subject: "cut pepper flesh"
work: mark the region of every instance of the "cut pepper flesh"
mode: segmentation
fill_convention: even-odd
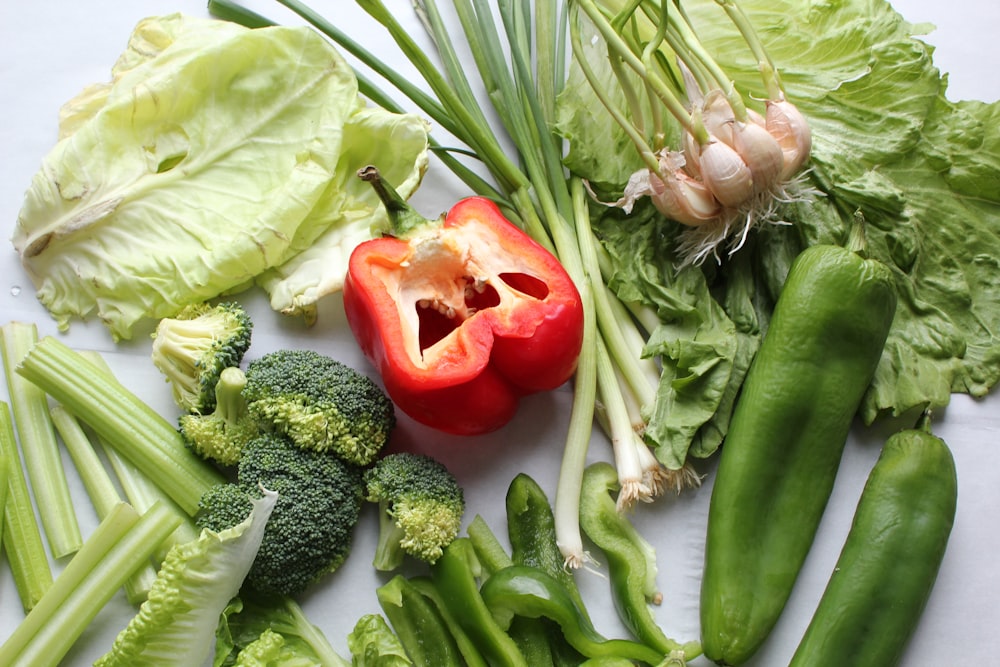
[[[418,228],[404,238],[387,237],[363,243],[353,252],[344,291],[345,312],[358,344],[380,372],[387,391],[400,408],[416,420],[444,431],[472,434],[494,430],[512,418],[521,395],[557,388],[573,375],[582,340],[583,312],[577,288],[556,258],[502,216],[498,208],[487,199],[473,197],[458,202],[441,221]]]

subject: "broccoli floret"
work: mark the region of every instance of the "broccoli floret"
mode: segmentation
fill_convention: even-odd
[[[190,449],[203,458],[214,461],[226,466],[235,466],[246,443],[262,431],[249,413],[242,392],[246,382],[245,373],[236,366],[223,370],[215,389],[216,398],[214,411],[207,414],[187,413],[178,419],[179,431],[185,443]]]
[[[298,448],[287,437],[274,433],[264,433],[246,442],[238,464],[235,482],[211,487],[202,497],[195,523],[200,527],[218,531],[241,521],[248,511],[250,499],[260,496],[260,486],[278,493],[278,498],[266,527],[261,545],[247,577],[247,584],[261,593],[291,595],[301,593],[323,575],[337,569],[348,555],[363,501],[362,469],[331,454]]]
[[[362,466],[370,464],[384,447],[396,422],[393,404],[381,388],[370,378],[334,359],[311,350],[279,350],[252,361],[247,366],[247,384],[244,392],[249,410],[258,422],[277,432],[285,434],[300,447],[321,452],[331,451],[351,463]]]
[[[373,563],[376,569],[383,571],[393,570],[400,566],[405,553],[432,565],[441,555],[444,548],[454,540],[460,528],[465,507],[463,491],[457,480],[442,463],[426,455],[401,452],[387,455],[365,471],[364,477],[366,500],[379,503],[380,515],[379,536]]]
[[[238,367],[250,345],[252,332],[252,321],[242,306],[236,302],[224,302],[213,306],[207,303],[188,305],[174,317],[161,319],[153,335],[152,362],[171,385],[175,403],[186,412],[203,414],[211,412],[215,406],[215,387],[223,370],[230,367]]]

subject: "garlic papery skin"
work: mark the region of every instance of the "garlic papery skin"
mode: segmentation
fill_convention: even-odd
[[[750,199],[754,191],[752,172],[734,148],[715,138],[702,146],[699,161],[702,181],[723,207],[738,208]]]
[[[723,211],[722,206],[707,187],[702,183],[692,178],[682,171],[676,171],[659,176],[651,174],[649,180],[651,201],[659,212],[665,216],[687,226],[699,226],[716,220]]]
[[[783,165],[780,177],[783,181],[791,179],[804,165],[808,161],[811,150],[811,132],[807,120],[795,105],[783,99],[767,101],[765,118],[767,131],[776,139],[783,152]]]

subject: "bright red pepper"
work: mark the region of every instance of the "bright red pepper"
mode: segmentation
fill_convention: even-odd
[[[493,431],[511,420],[522,396],[559,387],[573,375],[582,344],[583,312],[579,291],[557,258],[505,218],[493,202],[477,196],[461,200],[440,220],[430,221],[418,216],[387,184],[382,183],[373,167],[358,173],[372,184],[389,210],[394,235],[362,242],[352,253],[343,292],[347,320],[360,347],[379,372],[387,393],[401,410],[418,422],[446,432],[469,435]]]

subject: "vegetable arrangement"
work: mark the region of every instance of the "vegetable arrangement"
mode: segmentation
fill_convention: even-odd
[[[980,395],[995,384],[989,280],[950,284],[948,266],[979,276],[978,249],[993,247],[996,205],[988,190],[990,168],[957,153],[959,141],[991,146],[994,138],[979,123],[990,111],[945,102],[936,76],[926,72],[908,85],[925,88],[927,104],[915,110],[891,108],[881,149],[853,124],[860,118],[830,110],[871,90],[842,82],[854,63],[848,57],[820,84],[788,63],[809,60],[811,48],[788,54],[767,30],[769,8],[743,3],[570,2],[565,16],[557,3],[455,3],[503,134],[495,135],[454,51],[451,32],[432,1],[419,4],[436,52],[429,57],[381,2],[361,2],[402,48],[434,94],[420,92],[308,7],[289,0],[287,6],[391,82],[485,167],[492,183],[461,162],[465,149],[449,150],[423,133],[416,169],[384,178],[408,194],[418,183],[427,146],[480,197],[462,201],[449,212],[465,225],[500,222],[486,257],[519,309],[569,295],[553,338],[569,345],[528,345],[525,337],[486,335],[483,323],[508,309],[482,300],[467,266],[428,293],[445,256],[431,252],[432,263],[397,262],[387,283],[386,248],[439,249],[443,226],[419,219],[415,238],[396,219],[413,213],[389,187],[355,211],[332,215],[323,207],[378,194],[343,165],[378,164],[392,151],[341,153],[314,204],[295,193],[287,200],[311,209],[294,224],[334,223],[309,242],[296,229],[280,263],[252,268],[237,285],[209,280],[211,290],[143,297],[123,320],[108,320],[114,338],[127,338],[142,317],[184,323],[188,306],[259,281],[279,311],[315,317],[315,299],[333,287],[328,276],[279,307],[275,276],[298,265],[343,268],[346,317],[397,408],[442,432],[490,432],[509,420],[521,394],[573,382],[573,408],[553,507],[525,475],[516,477],[508,494],[509,554],[478,516],[461,538],[452,511],[431,550],[414,550],[430,577],[396,575],[376,592],[386,618],[365,615],[347,638],[353,655],[402,664],[570,664],[633,661],[681,665],[701,652],[722,664],[743,664],[767,637],[796,579],[826,502],[852,419],[945,404],[952,390]],[[319,546],[297,530],[322,518],[288,511],[302,494],[314,511],[329,494],[303,479],[331,481],[350,498],[321,514],[350,513],[338,537],[320,537],[322,555],[272,597],[257,598],[261,580],[252,569],[220,628],[217,663],[258,658],[343,663],[301,615],[292,597],[341,564],[360,507],[361,475],[345,483],[325,465],[347,456],[346,467],[373,465],[395,424],[389,402],[338,363],[301,350],[254,360],[239,370],[243,347],[219,366],[190,362],[171,382],[194,380],[200,403],[176,402],[184,413],[174,429],[89,360],[46,338],[18,363],[16,374],[70,409],[107,449],[162,485],[180,534],[217,509],[222,531],[244,519],[261,482],[282,488],[254,562],[283,561],[269,571],[283,582],[292,560]],[[698,483],[698,467],[723,444],[709,518],[701,642],[669,640],[654,613],[656,557],[622,510]],[[913,594],[906,613],[871,608],[841,615],[846,633],[872,617],[900,629],[860,649],[895,661],[927,597],[950,529],[953,478],[926,533],[928,561],[904,592]],[[417,340],[423,356],[475,329],[481,355],[458,355],[479,388],[492,375],[491,388],[474,392],[461,380],[445,402],[404,372],[409,395],[393,380],[392,339]],[[609,639],[597,630],[574,584],[573,570],[604,556],[626,639]],[[146,23],[120,67],[126,81],[130,63],[215,30],[175,17]],[[360,75],[343,102],[350,110],[340,141],[369,119],[408,121],[390,97]],[[838,275],[838,296],[804,282],[844,268],[833,262],[801,270],[829,254],[874,282],[877,304],[843,315],[864,286]],[[871,7],[864,45],[907,43],[919,69],[930,65],[891,12]],[[954,226],[970,239],[955,256],[949,234],[920,228],[920,213],[942,192],[964,194],[942,227]],[[758,596],[776,603],[759,622],[737,624],[754,636],[747,645],[730,651],[725,623]],[[370,276],[345,269],[348,249],[360,260],[376,249],[383,298],[352,305]],[[764,580],[743,565],[788,566],[777,590],[723,601],[721,593]],[[594,418],[611,440],[613,463],[586,467]],[[152,169],[162,182],[183,171],[190,154],[168,150]],[[818,611],[816,626],[836,633],[826,613],[865,594],[837,589]],[[381,540],[405,533],[402,508],[380,506]],[[226,2],[214,1],[212,11],[256,28],[272,23]],[[120,580],[97,577],[102,595],[140,573],[130,550]],[[90,210],[129,230],[127,208],[104,203]],[[66,651],[79,631],[37,615]],[[274,26],[248,31],[226,24],[225,39],[246,40],[285,31]],[[856,219],[864,219],[868,260],[850,252]],[[986,295],[975,325],[960,328],[962,305]],[[829,363],[830,373],[802,372],[792,351]],[[828,654],[822,631],[810,630],[800,651]],[[72,225],[20,249],[48,253]],[[758,511],[791,506],[787,523],[765,524]],[[68,135],[81,141],[108,119],[99,113]],[[86,440],[56,411],[62,440]],[[507,266],[526,255],[530,269],[512,283]],[[852,162],[830,148],[834,137],[857,150]],[[319,391],[316,377],[333,367],[339,379]],[[840,336],[807,315],[825,309]],[[573,56],[566,73],[559,64],[566,37]],[[60,313],[48,301],[61,326],[87,308]],[[304,472],[306,459],[322,460],[325,473]],[[99,595],[79,615],[85,619],[102,605]],[[875,505],[888,514],[904,510],[883,499]],[[901,127],[920,140],[892,142]],[[877,581],[879,564],[855,567]],[[859,504],[859,532],[873,519]],[[784,433],[790,420],[805,425],[789,439]],[[399,568],[398,553],[375,567]],[[9,497],[27,487],[11,477]],[[740,530],[754,538],[750,549],[737,539]],[[93,109],[113,98],[97,91]],[[602,113],[580,115],[598,100]],[[207,458],[236,476],[233,484]],[[399,338],[376,338],[399,327]],[[498,253],[509,241],[519,252]]]

